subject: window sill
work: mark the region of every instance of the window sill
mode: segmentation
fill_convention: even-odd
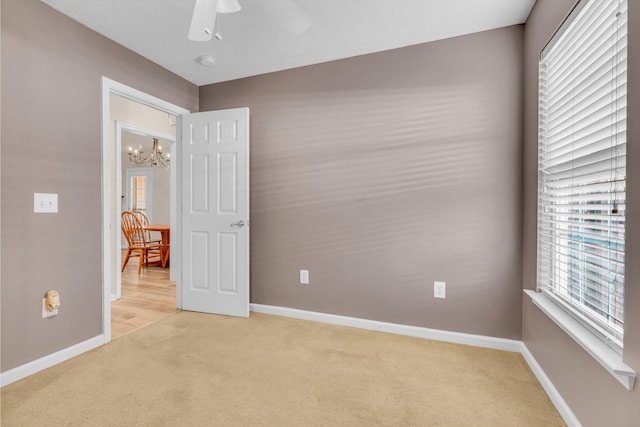
[[[636,378],[636,372],[630,367],[623,362],[622,356],[599,339],[545,295],[541,293],[525,289],[524,291],[531,299],[533,303],[562,329],[584,349],[589,354],[597,361],[629,391],[633,390]]]

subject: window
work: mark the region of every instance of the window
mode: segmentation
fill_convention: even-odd
[[[131,192],[130,190],[131,198],[130,204],[132,210],[142,211],[142,212],[146,211],[146,192],[147,194],[146,176],[135,176],[131,178]]]
[[[126,170],[126,187],[123,189],[126,193],[126,206],[122,209],[129,210],[135,210],[144,212],[150,220],[153,220],[152,212],[153,202],[153,168],[130,168]]]
[[[601,339],[617,351],[622,353],[624,324],[625,216],[626,166],[627,8],[627,0],[582,0],[542,53],[540,62],[539,125],[538,269],[537,284],[539,289]]]

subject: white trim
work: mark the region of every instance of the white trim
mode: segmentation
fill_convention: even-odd
[[[570,427],[581,427],[581,424],[578,419],[553,384],[524,343],[521,344],[521,354],[538,380],[565,422]]]
[[[104,344],[104,335],[99,335],[88,340],[79,343],[25,364],[0,374],[0,386],[5,386],[19,380],[60,363],[98,347]]]
[[[525,289],[524,291],[531,299],[535,305],[575,341],[590,355],[597,361],[629,391],[633,390],[636,378],[636,374],[635,370],[623,362],[622,356],[565,311],[544,294],[533,290]]]
[[[133,88],[112,80],[103,76],[101,80],[102,94],[102,202],[102,273],[103,289],[102,326],[104,343],[111,342],[111,304],[112,262],[110,248],[111,243],[110,234],[112,230],[111,215],[114,201],[111,199],[109,160],[110,149],[109,126],[109,95],[112,93],[159,110],[178,116],[189,113],[188,110],[155,97]],[[176,287],[177,307],[181,309],[181,274],[177,274]],[[180,239],[176,239],[177,241],[172,245],[176,245],[175,252],[180,252]],[[176,221],[179,225],[182,221],[177,217]],[[177,191],[180,192],[180,183],[178,182]],[[177,155],[179,161],[180,150],[178,148]],[[176,211],[180,215],[181,209]],[[176,199],[180,200],[179,193]],[[178,132],[175,138],[179,138]]]
[[[103,89],[105,85],[109,88],[107,93],[113,93],[133,101],[177,116],[190,113],[190,111],[176,105],[163,100],[131,87],[112,80],[106,77],[102,77]]]
[[[250,311],[319,322],[352,327],[363,329],[434,340],[514,352],[521,352],[522,341],[456,332],[446,331],[406,325],[371,320],[302,310],[282,307],[258,304],[250,304]]]
[[[170,216],[170,241],[175,243],[178,239],[177,238],[176,229],[177,225],[176,223],[178,208],[176,194],[177,187],[176,184],[177,180],[176,171],[176,161],[170,162],[170,207],[171,211]],[[175,261],[176,255],[181,252],[176,250],[173,255],[175,256],[169,258],[169,263],[170,281],[176,281],[177,273],[180,264]],[[175,140],[170,145],[169,149],[170,155],[172,159],[177,159],[176,153],[177,147]],[[180,308],[181,306],[181,300],[177,298],[177,303]]]
[[[440,341],[520,353],[527,363],[560,414],[569,427],[582,427],[575,415],[522,341],[432,329],[351,317],[302,310],[276,306],[257,304],[250,304],[250,311],[267,314],[344,326]]]

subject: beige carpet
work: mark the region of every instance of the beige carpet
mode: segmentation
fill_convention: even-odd
[[[3,388],[1,392],[2,427],[27,426],[358,426],[560,426],[564,423],[520,354],[444,343],[252,313],[250,320],[185,312],[179,312],[161,321],[124,336],[107,345]]]

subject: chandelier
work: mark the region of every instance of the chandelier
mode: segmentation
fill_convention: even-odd
[[[150,153],[146,155],[145,154],[140,144],[135,150],[130,147],[128,149],[128,155],[131,163],[136,165],[143,166],[147,165],[164,167],[165,168],[169,167],[170,161],[170,154],[164,154],[157,138],[153,138],[153,145]]]

